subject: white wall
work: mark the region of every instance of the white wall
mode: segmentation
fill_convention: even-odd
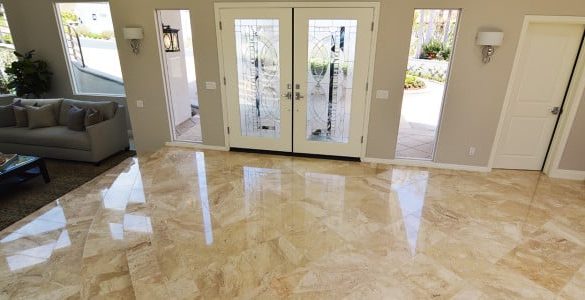
[[[182,26],[181,15],[179,10],[161,10],[159,13],[159,19],[162,24],[171,26],[172,28],[179,29],[179,34],[181,38],[181,52],[164,52],[166,62],[168,86],[171,98],[172,110],[174,118],[174,126],[178,125],[187,120],[191,117],[190,96],[187,73],[184,45],[185,44],[182,35],[183,31]]]

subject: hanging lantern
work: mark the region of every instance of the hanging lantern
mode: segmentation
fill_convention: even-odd
[[[164,25],[163,23],[163,41],[164,47],[166,52],[179,52],[180,50],[179,37],[178,33],[180,29],[174,29],[169,26],[171,25]]]

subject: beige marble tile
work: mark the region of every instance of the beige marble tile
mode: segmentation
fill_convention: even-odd
[[[556,292],[562,289],[573,276],[581,265],[583,265],[585,258],[585,248],[578,245],[562,237],[557,236],[541,229],[530,236],[499,261],[498,264],[502,265],[514,270],[551,291]]]
[[[552,180],[536,172],[502,171],[479,173],[242,153],[166,148],[149,157],[131,158],[13,225],[0,232],[0,298],[85,298],[192,299],[196,298],[297,299],[508,299],[515,298],[550,299],[556,297],[579,299],[585,286],[585,184],[581,182]]]

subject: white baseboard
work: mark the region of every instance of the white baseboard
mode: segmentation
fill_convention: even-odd
[[[553,178],[562,179],[577,180],[581,181],[585,180],[585,171],[568,170],[554,169],[556,170],[551,170],[548,175],[549,177]]]
[[[375,163],[395,165],[403,166],[420,167],[433,168],[440,169],[457,170],[477,172],[491,172],[492,169],[488,167],[476,166],[464,165],[450,164],[440,163],[429,161],[416,160],[396,159],[386,159],[370,158],[366,157],[361,159],[362,162]]]
[[[229,150],[227,147],[223,146],[219,146],[207,145],[198,143],[182,142],[174,141],[176,142],[166,142],[165,144],[166,146],[177,147],[181,147],[198,149],[211,150],[223,151],[227,151]]]

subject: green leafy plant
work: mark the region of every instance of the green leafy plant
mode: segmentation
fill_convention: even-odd
[[[8,76],[8,88],[15,91],[17,96],[22,97],[33,95],[36,97],[41,97],[41,95],[49,91],[51,84],[51,80],[52,74],[49,70],[48,65],[45,61],[33,59],[35,50],[32,50],[24,54],[14,52],[18,60],[12,63],[5,71]]]
[[[8,81],[6,77],[3,73],[0,73],[0,95],[6,95],[11,93],[10,89],[8,87]]]
[[[325,75],[326,72],[329,66],[329,61],[319,59],[315,59],[310,62],[310,66],[311,72],[314,75]]]
[[[436,40],[433,39],[427,43],[422,46],[423,51],[426,57],[427,58],[431,59],[435,59],[440,52],[444,49],[444,45],[440,42]]]
[[[61,17],[62,24],[67,25],[73,23],[77,23],[79,19],[79,18],[74,12],[70,11],[61,11],[60,15]]]
[[[445,60],[449,60],[451,55],[451,48],[445,46],[438,54],[441,58]]]
[[[76,26],[75,29],[76,31],[80,36],[92,39],[99,39],[110,40],[114,35],[113,31],[93,32],[89,30],[86,26]]]
[[[407,89],[421,89],[425,87],[425,83],[420,78],[410,75],[406,75],[405,79],[404,88]]]

